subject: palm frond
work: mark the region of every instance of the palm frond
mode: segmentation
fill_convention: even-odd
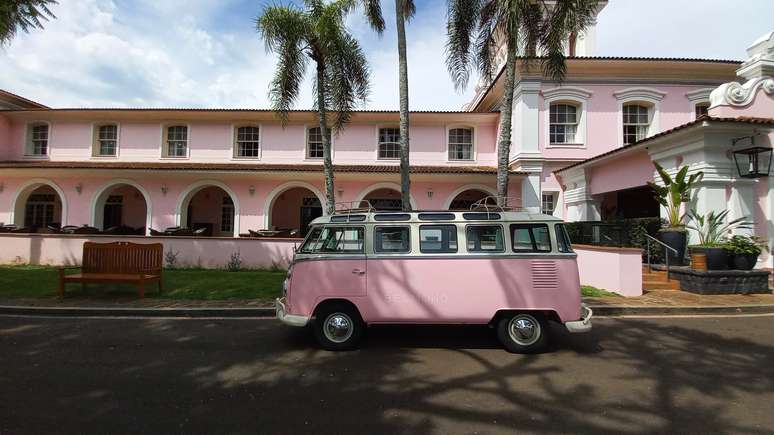
[[[43,29],[43,22],[56,17],[49,7],[58,4],[58,0],[3,0],[0,4],[0,46],[8,45],[15,36],[21,31],[28,33],[34,29]]]
[[[466,87],[470,78],[472,57],[471,48],[473,38],[478,29],[482,0],[449,0],[447,12],[447,32],[446,55],[446,65],[456,89],[460,90]]]
[[[566,73],[566,65],[564,53],[564,48],[570,34],[578,34],[592,24],[596,16],[597,0],[563,0],[555,3],[544,18],[541,31],[539,45],[544,53],[543,66],[544,74],[555,80],[562,81]]]
[[[416,8],[415,4],[413,0],[402,0],[403,4],[403,12],[404,18],[408,21],[410,21],[414,16],[416,12]]]
[[[373,30],[375,30],[380,36],[385,29],[385,21],[382,12],[380,0],[362,0],[362,4],[365,12],[366,18]]]

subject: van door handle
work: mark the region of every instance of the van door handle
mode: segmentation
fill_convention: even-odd
[[[358,275],[362,275],[365,274],[365,271],[360,269],[353,269],[352,272],[352,274]]]

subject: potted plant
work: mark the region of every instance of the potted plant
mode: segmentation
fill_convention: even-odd
[[[663,243],[676,250],[677,254],[667,249],[670,263],[676,265],[682,265],[685,254],[686,242],[685,216],[682,211],[682,204],[689,202],[691,189],[703,178],[703,171],[687,176],[688,166],[682,166],[673,179],[658,162],[653,163],[663,183],[663,187],[653,182],[647,182],[653,190],[655,198],[660,205],[666,209],[666,225],[659,232],[659,237]]]
[[[691,223],[686,227],[697,232],[699,239],[699,244],[689,246],[690,252],[703,252],[706,256],[707,270],[723,270],[728,268],[728,261],[725,248],[726,236],[732,229],[750,229],[750,223],[746,221],[744,217],[725,222],[728,214],[730,210],[724,210],[717,214],[712,210],[705,216],[698,214],[694,209],[688,213]]]
[[[766,243],[757,237],[749,236],[736,235],[727,241],[724,247],[729,257],[728,262],[730,268],[736,270],[752,270],[757,262],[757,258],[764,249],[768,252],[768,247]]]

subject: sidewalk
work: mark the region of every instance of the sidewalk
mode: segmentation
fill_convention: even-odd
[[[51,299],[0,299],[0,314],[25,315],[82,316],[90,317],[101,316],[156,317],[274,317],[273,300],[178,300],[150,298],[141,300],[128,298],[67,298],[63,300]],[[774,313],[774,294],[740,295],[699,295],[687,292],[668,290],[651,291],[640,297],[627,297],[619,296],[590,298],[582,298],[592,309],[595,316],[650,315],[751,314],[764,313]]]

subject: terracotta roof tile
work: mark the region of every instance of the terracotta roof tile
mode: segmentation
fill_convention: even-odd
[[[55,161],[0,161],[0,169],[22,169],[27,168],[50,169],[94,169],[119,170],[172,171],[274,172],[323,172],[323,166],[319,164],[281,164],[259,163],[202,163],[180,162],[91,162]],[[496,174],[498,168],[490,166],[425,166],[411,166],[411,173],[418,174],[484,174],[491,175]],[[343,173],[391,173],[398,174],[400,169],[398,165],[334,165],[334,172]],[[524,172],[511,171],[511,174],[520,175]]]
[[[774,118],[763,118],[743,116],[735,117],[714,117],[707,115],[703,115],[695,120],[664,131],[644,139],[604,153],[595,156],[585,160],[578,162],[553,172],[559,173],[575,167],[583,165],[600,159],[612,155],[626,151],[634,147],[640,146],[653,140],[673,133],[705,122],[730,123],[738,123],[759,125],[774,126]]]

